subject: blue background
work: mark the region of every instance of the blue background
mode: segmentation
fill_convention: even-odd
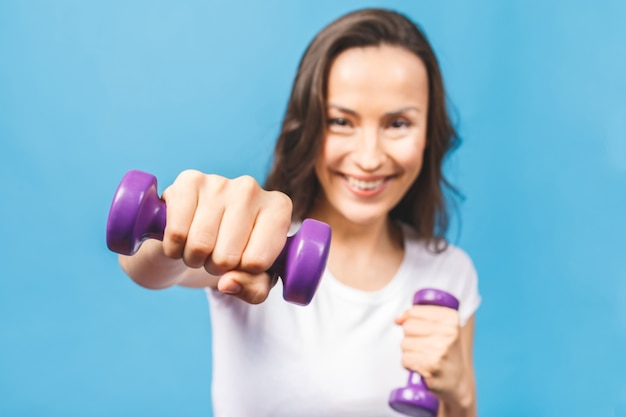
[[[107,212],[116,184],[127,170],[137,168],[157,174],[161,190],[183,169],[194,168],[229,176],[251,174],[261,180],[266,172],[298,60],[315,33],[340,14],[365,6],[388,6],[406,13],[424,28],[439,55],[463,144],[448,165],[449,174],[466,195],[452,238],[469,252],[478,267],[484,301],[477,317],[475,356],[481,416],[626,416],[626,83],[626,2],[620,1],[341,1],[68,1],[0,1],[0,276],[0,416],[102,416],[107,415],[210,416],[210,324],[204,292],[179,288],[156,292],[139,288],[121,273],[114,255],[105,249],[104,234]]]

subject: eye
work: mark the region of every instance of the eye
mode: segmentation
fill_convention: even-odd
[[[394,119],[390,122],[389,127],[396,129],[403,128],[407,128],[411,126],[411,122],[406,119],[402,118],[398,118],[400,119]]]
[[[349,126],[349,123],[347,119],[341,118],[328,118],[327,123],[330,126],[339,126],[343,127],[345,126]]]
[[[354,125],[348,118],[338,117],[328,117],[327,122],[327,130],[332,133],[344,135],[348,135],[352,133],[354,129]]]

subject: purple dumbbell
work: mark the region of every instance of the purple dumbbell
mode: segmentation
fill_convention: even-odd
[[[114,252],[125,255],[133,255],[145,240],[150,239],[162,240],[166,222],[166,204],[158,195],[156,177],[143,171],[132,170],[125,175],[120,183],[114,196],[108,216],[106,238],[108,248]],[[281,276],[283,283],[283,298],[292,303],[302,305],[310,304],[325,268],[329,252],[331,232],[327,224],[311,219],[305,219],[298,233],[288,237],[285,245],[279,256],[267,272]]]
[[[430,392],[422,378],[417,372],[410,371],[407,386],[393,390],[389,399],[389,405],[395,410],[403,414],[415,417],[434,417],[438,414],[439,402],[436,396]],[[431,305],[445,307],[458,310],[459,306],[459,301],[453,296],[443,291],[432,289],[423,289],[415,293],[413,300],[413,305]]]

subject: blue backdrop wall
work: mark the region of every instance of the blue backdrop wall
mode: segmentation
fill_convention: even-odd
[[[366,6],[387,6],[406,13],[423,27],[439,54],[463,144],[447,168],[466,196],[453,238],[472,255],[478,269],[484,302],[478,313],[475,354],[481,416],[626,416],[626,218],[626,2],[620,1],[356,1],[135,1],[3,0],[0,4],[0,286],[0,416],[102,416],[107,415],[210,416],[211,334],[206,300],[202,292],[177,288],[154,292],[137,287],[119,271],[115,255],[106,250],[103,238],[107,212],[117,182],[128,169],[137,168],[156,173],[163,188],[184,168],[194,168],[234,177],[245,173],[263,179],[298,61],[307,43],[321,27],[347,11]]]

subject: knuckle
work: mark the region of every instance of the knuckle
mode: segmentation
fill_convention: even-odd
[[[243,285],[244,289],[241,298],[248,303],[253,304],[261,304],[267,299],[270,289],[270,280],[267,274],[258,274],[254,275],[246,273],[246,279],[241,281],[246,283]]]
[[[184,245],[187,239],[187,230],[180,228],[175,227],[171,227],[166,229],[165,238],[164,238],[167,242],[176,246],[180,246]]]
[[[192,258],[197,259],[203,259],[209,256],[213,249],[213,245],[207,241],[194,239],[195,240],[188,241],[186,245],[186,249]]]
[[[214,276],[222,276],[226,271],[220,269],[216,267],[213,263],[210,258],[204,263],[204,268],[207,273]]]
[[[163,248],[163,252],[165,256],[171,259],[180,259],[181,257],[181,247],[177,245],[173,245],[165,243],[164,243],[162,247]]]
[[[275,191],[269,192],[273,202],[273,210],[276,221],[283,223],[283,226],[288,228],[291,223],[291,219],[293,211],[293,201],[285,194],[281,192]]]
[[[233,184],[235,184],[237,189],[237,193],[241,193],[242,196],[251,196],[258,192],[261,188],[257,182],[252,176],[248,175],[243,175],[233,180]]]
[[[276,202],[277,209],[286,212],[291,212],[293,209],[293,203],[290,197],[283,193],[278,191],[270,191],[269,193]]]
[[[422,369],[421,372],[426,375],[430,377],[434,376],[436,373],[438,368],[435,364],[428,362],[427,362],[422,365]]]
[[[204,175],[204,174],[199,171],[191,169],[181,171],[178,176],[176,178],[175,183],[180,182],[197,182],[201,180]]]
[[[194,189],[198,192],[221,192],[229,180],[219,175],[211,174],[206,174],[196,170],[185,170],[179,174],[174,184],[181,184]]]
[[[268,251],[264,251],[257,253],[251,253],[247,251],[242,256],[240,265],[242,270],[247,271],[251,273],[261,273],[266,271],[273,265],[273,260],[270,256]]]
[[[268,297],[268,293],[267,291],[259,290],[253,290],[255,291],[250,291],[247,295],[247,301],[251,304],[260,304],[264,302],[267,298]]]
[[[252,188],[257,188],[259,187],[257,182],[255,178],[250,175],[243,175],[239,177],[235,180],[238,182],[243,186],[249,187]]]
[[[213,252],[211,256],[211,262],[218,270],[225,271],[232,270],[239,265],[240,261],[240,255],[231,254],[220,252]]]
[[[220,190],[227,184],[228,180],[221,176],[213,174],[205,174],[202,179],[203,185],[207,188],[211,189]]]

